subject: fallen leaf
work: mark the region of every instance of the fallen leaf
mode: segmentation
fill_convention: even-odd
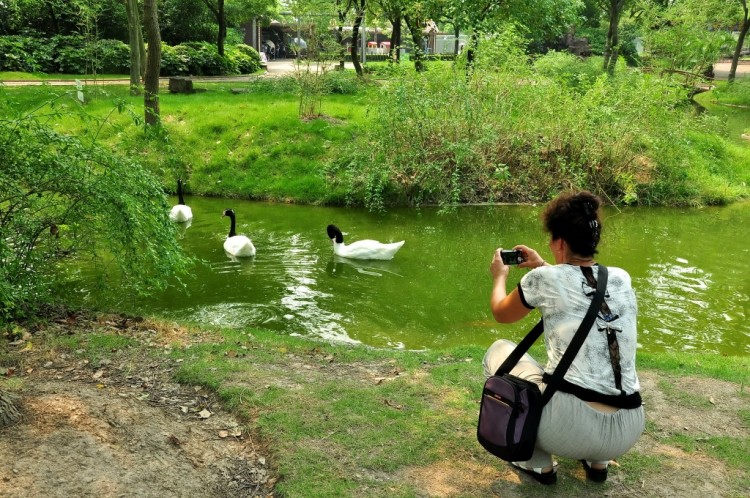
[[[93,375],[93,379],[97,379],[101,378],[104,372],[103,370],[99,370]]]
[[[205,409],[198,413],[198,417],[201,419],[205,419],[209,418],[212,414],[209,410]]]
[[[228,431],[224,430],[220,430],[218,433],[219,438],[223,438],[221,439],[228,437],[229,435]]]
[[[181,406],[180,409],[183,414],[187,414],[189,410],[187,406]]]

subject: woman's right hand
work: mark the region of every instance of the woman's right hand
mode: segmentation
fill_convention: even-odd
[[[540,255],[533,249],[524,245],[516,245],[513,249],[521,251],[524,257],[524,261],[518,265],[520,269],[521,268],[535,268],[546,265],[546,263]]]

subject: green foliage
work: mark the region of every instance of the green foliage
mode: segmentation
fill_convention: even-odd
[[[130,50],[128,45],[120,41],[103,39],[87,42],[81,35],[56,36],[49,39],[27,36],[0,36],[0,71],[13,71],[70,74],[82,75],[95,73],[128,74],[130,64]],[[242,44],[226,46],[226,57],[220,57],[214,44],[206,42],[192,42],[172,47],[162,43],[161,76],[248,74],[256,72],[260,69],[260,56],[252,47]]]
[[[516,34],[509,32],[502,36],[481,38],[470,77],[453,67],[436,67],[424,74],[401,72],[376,95],[372,122],[349,148],[328,167],[329,184],[348,190],[348,201],[378,209],[391,204],[490,202],[542,202],[563,188],[588,188],[617,203],[668,204],[711,204],[746,195],[748,155],[737,151],[724,137],[715,133],[722,125],[710,116],[694,116],[681,82],[622,67],[614,78],[601,73],[599,57],[584,62],[565,54],[549,53],[530,64]]]
[[[671,2],[665,7],[652,3],[645,3],[639,21],[642,26],[641,32],[644,45],[644,64],[660,69],[685,71],[691,73],[700,74],[706,71],[734,42],[731,33],[724,29],[707,29],[708,25],[715,27],[732,24],[728,10],[728,2],[713,0],[685,0],[680,2]]]
[[[713,92],[713,96],[716,100],[726,104],[741,105],[750,107],[750,78],[740,78],[729,84],[718,86]]]
[[[188,262],[176,241],[175,229],[166,216],[168,205],[156,179],[138,164],[114,154],[107,148],[56,132],[47,123],[50,117],[64,111],[59,102],[50,102],[38,119],[33,112],[23,112],[4,107],[0,122],[0,225],[0,322],[28,314],[54,298],[54,293],[65,281],[67,272],[74,271],[78,261],[88,260],[90,264],[101,269],[106,277],[100,284],[108,288],[115,288],[124,299],[128,293],[146,294],[153,290],[163,288],[186,269]],[[91,122],[90,117],[80,112],[76,119]],[[76,102],[66,102],[66,109],[77,109]]]

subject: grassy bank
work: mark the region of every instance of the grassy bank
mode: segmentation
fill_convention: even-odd
[[[745,461],[750,448],[750,358],[676,353],[655,355],[640,353],[639,365],[648,419],[647,429],[637,446],[612,465],[609,481],[601,487],[586,482],[578,463],[561,457],[558,486],[543,489],[484,452],[475,439],[476,418],[482,381],[481,366],[483,348],[471,347],[439,351],[413,352],[342,346],[283,336],[264,330],[211,330],[146,321],[129,330],[116,329],[105,316],[92,328],[72,329],[38,324],[23,346],[0,345],[0,367],[15,367],[20,374],[10,387],[23,393],[24,375],[32,365],[24,349],[33,351],[46,361],[62,354],[86,362],[91,371],[134,370],[139,359],[168,368],[179,382],[207,388],[217,393],[225,407],[235,413],[271,452],[273,466],[279,477],[274,491],[280,496],[360,496],[591,496],[636,494],[640,496],[706,496],[744,496],[750,488]],[[107,394],[106,375],[94,377]],[[11,382],[2,379],[0,389],[7,389]],[[539,359],[541,351],[539,345],[531,352]]]
[[[158,175],[165,190],[173,193],[176,177],[188,178],[187,193],[291,202],[341,204],[349,202],[376,208],[392,204],[475,202],[539,202],[566,187],[587,187],[609,197],[612,202],[657,205],[698,205],[727,203],[750,197],[750,146],[740,138],[748,112],[741,108],[713,105],[710,116],[694,117],[679,86],[631,71],[606,84],[596,73],[596,61],[576,62],[557,55],[515,71],[483,73],[470,82],[450,64],[433,65],[425,76],[415,77],[410,66],[378,72],[377,78],[362,86],[351,73],[333,76],[327,94],[320,96],[320,119],[299,119],[300,98],[294,77],[238,83],[197,83],[195,95],[172,95],[164,90],[160,97],[164,132],[144,134],[141,124],[143,97],[131,97],[124,86],[87,86],[85,107],[78,110],[70,87],[0,87],[0,92],[14,107],[0,108],[0,116],[11,116],[14,111],[61,114],[52,118],[57,129],[106,144],[119,154],[136,157]],[[737,101],[736,96],[706,94],[699,99]],[[55,107],[36,107],[52,98]]]
[[[86,92],[85,115],[78,112],[75,93],[70,87],[10,87],[0,91],[16,109],[46,114],[55,122],[55,129],[85,137],[83,142],[95,140],[112,148],[115,152],[137,158],[160,177],[166,191],[174,191],[177,177],[190,178],[185,188],[189,194],[311,203],[342,202],[344,192],[329,189],[324,172],[326,164],[366,121],[365,95],[325,95],[320,108],[325,115],[322,119],[300,120],[298,115],[299,99],[294,93],[295,81],[289,79],[267,83],[196,83],[197,94],[175,95],[163,91],[160,101],[164,133],[144,135],[141,125],[142,97],[132,97],[125,86],[88,86]],[[49,100],[53,105],[38,107]]]

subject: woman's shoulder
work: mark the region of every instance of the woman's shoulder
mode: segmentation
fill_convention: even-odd
[[[610,283],[616,283],[630,287],[631,285],[631,278],[628,272],[622,268],[611,266],[607,266],[608,274],[608,279]]]

